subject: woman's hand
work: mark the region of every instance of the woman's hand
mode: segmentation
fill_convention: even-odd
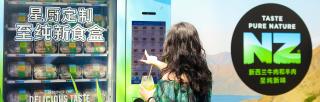
[[[160,70],[167,67],[167,64],[158,60],[159,59],[155,56],[150,56],[147,51],[146,49],[145,52],[144,51],[146,57],[145,61],[144,59],[140,60],[140,61],[144,63],[153,65],[159,68]]]
[[[145,101],[148,101],[149,98],[152,97],[155,91],[155,87],[153,90],[148,90],[144,88],[144,87],[140,85],[140,94]]]
[[[146,64],[150,64],[155,65],[158,61],[157,57],[155,56],[150,56],[147,51],[147,50],[144,51],[146,59],[144,61],[143,59],[139,61],[146,63]]]

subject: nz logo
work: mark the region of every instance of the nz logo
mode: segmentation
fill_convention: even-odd
[[[285,33],[279,33],[263,32],[261,35],[261,42],[257,39],[256,38],[254,34],[250,32],[244,32],[243,35],[243,43],[244,49],[243,58],[244,64],[254,64],[254,59],[255,55],[262,63],[269,64],[274,64],[272,63],[279,64],[300,64],[301,62],[301,56],[300,49],[296,50],[298,51],[294,53],[291,53],[297,48],[300,43],[301,35],[300,33],[289,33],[291,32]],[[278,50],[273,53],[272,47],[273,43],[276,43],[283,44]]]
[[[255,7],[249,11],[241,18],[236,27],[232,38],[231,47],[232,60],[236,71],[241,80],[251,89],[259,93],[266,95],[277,95],[285,93],[297,86],[302,80],[307,72],[311,61],[312,51],[311,39],[307,28],[302,19],[292,10],[282,5],[276,4],[264,4]]]

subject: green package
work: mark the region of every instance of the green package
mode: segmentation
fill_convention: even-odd
[[[70,65],[69,66],[69,71],[72,76],[72,77],[76,78],[77,76],[77,69],[76,65],[72,64]]]
[[[27,49],[28,43],[26,42],[19,42],[20,53],[27,53]]]

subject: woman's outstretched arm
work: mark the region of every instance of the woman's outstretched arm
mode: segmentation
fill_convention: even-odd
[[[139,61],[146,63],[147,64],[149,64],[153,65],[161,70],[162,69],[167,67],[167,63],[163,62],[158,60],[156,56],[150,56],[147,52],[145,49],[145,54],[146,58],[144,61],[143,59]]]

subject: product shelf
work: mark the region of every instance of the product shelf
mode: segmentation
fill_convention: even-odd
[[[6,83],[9,84],[28,84],[43,83],[61,83],[72,82],[72,80],[70,79],[55,79],[51,80],[6,80]],[[95,79],[74,79],[75,82],[94,82],[97,80]],[[98,79],[99,82],[105,82],[108,80],[106,79]]]
[[[108,52],[100,54],[83,53],[77,54],[7,54],[7,57],[106,57],[108,56]]]

